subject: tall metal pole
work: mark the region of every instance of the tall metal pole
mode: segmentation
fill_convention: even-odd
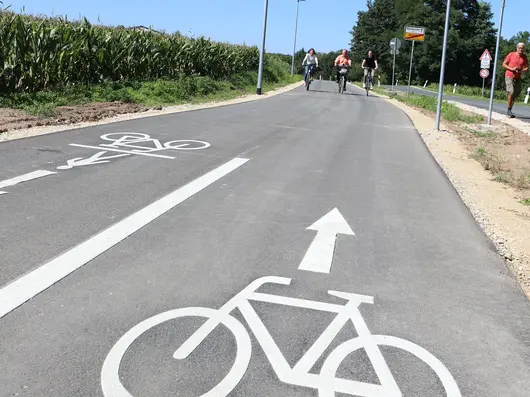
[[[299,6],[300,0],[297,0],[297,9],[296,18],[295,29],[294,42],[292,58],[291,73],[291,75],[294,75],[294,62],[296,49],[297,31],[298,20],[299,12]]]
[[[257,95],[262,95],[262,82],[263,72],[264,54],[266,39],[267,14],[268,12],[268,0],[264,0],[264,19],[263,24],[262,45],[260,51],[260,55],[258,75],[257,90]]]
[[[451,0],[447,0],[446,11],[445,29],[444,33],[443,48],[442,56],[440,77],[438,97],[437,111],[435,128],[438,130],[440,129],[440,121],[442,104],[443,94],[443,89],[445,69],[446,57],[448,36],[450,16],[450,8]]]
[[[411,57],[410,62],[409,76],[408,83],[408,94],[410,94],[411,78],[412,69],[413,59],[414,47],[415,41],[412,41]]]
[[[395,77],[395,62],[397,47],[397,40],[394,41],[393,52],[393,65],[392,80],[392,84],[391,91],[394,91]]]
[[[488,125],[491,125],[492,113],[493,103],[495,91],[495,84],[497,68],[498,54],[500,45],[500,41],[502,29],[504,12],[505,4],[505,0],[502,0],[499,30],[497,35],[497,39],[494,60],[494,64],[491,89],[488,116]]]

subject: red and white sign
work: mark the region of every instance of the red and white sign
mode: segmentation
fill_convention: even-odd
[[[482,61],[483,60],[487,60],[491,61],[492,59],[492,57],[488,49],[485,49],[485,50],[482,55],[481,55],[479,59]]]
[[[480,72],[480,76],[484,79],[486,79],[489,75],[490,73],[488,69],[482,69]]]

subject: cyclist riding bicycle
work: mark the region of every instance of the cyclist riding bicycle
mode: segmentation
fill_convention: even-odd
[[[351,60],[346,49],[343,49],[341,55],[337,56],[337,57],[334,62],[334,66],[336,67],[338,66],[336,73],[337,84],[340,84],[340,66],[347,66],[351,67]],[[347,75],[346,73],[344,76],[344,91],[346,91]]]
[[[363,88],[366,88],[366,76],[368,75],[369,69],[371,74],[371,76],[370,74],[371,80],[370,89],[373,89],[373,81],[375,74],[375,70],[379,69],[378,68],[378,64],[377,60],[373,54],[372,50],[368,50],[368,55],[365,59],[364,57],[361,65],[364,70]]]
[[[306,55],[302,63],[302,66],[305,66],[304,85],[305,87],[307,84],[307,76],[311,67],[312,71],[311,69],[312,74],[314,73],[315,69],[315,64],[317,68],[318,66],[318,59],[316,56],[315,51],[312,47]],[[312,77],[311,75],[311,79],[312,81]]]

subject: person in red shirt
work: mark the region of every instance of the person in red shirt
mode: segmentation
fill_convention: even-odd
[[[525,54],[525,43],[517,43],[517,52],[512,52],[507,55],[502,66],[506,69],[505,79],[506,83],[506,88],[508,95],[508,107],[507,116],[513,119],[512,108],[516,98],[520,95],[522,87],[521,76],[522,78],[522,72],[528,71],[529,67],[529,62],[527,57]]]
[[[334,65],[335,67],[340,66],[347,66],[351,67],[352,62],[349,56],[348,55],[348,51],[345,49],[343,49],[340,55],[335,58]],[[339,84],[340,80],[340,76],[339,69],[338,70],[337,68],[336,73],[337,84]],[[344,90],[346,90],[347,76],[348,75],[345,75],[344,84]]]

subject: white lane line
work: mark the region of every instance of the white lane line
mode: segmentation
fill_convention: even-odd
[[[250,159],[235,158],[204,175],[147,206],[105,230],[93,236],[82,243],[20,278],[0,289],[0,318],[51,286],[123,240],[168,211],[246,163]]]
[[[153,154],[149,152],[130,151],[115,149],[109,148],[107,147],[95,146],[76,144],[70,144],[70,146],[74,146],[79,147],[95,149],[100,150],[104,149],[106,151],[112,151],[116,152],[123,153],[138,155],[142,155],[146,156],[163,158],[170,159],[175,159],[175,157],[170,156]]]
[[[0,190],[0,195],[5,194],[7,194],[7,192],[1,191]]]
[[[55,172],[43,170],[38,170],[33,172],[16,177],[2,181],[0,181],[0,188],[3,188],[13,186],[19,183],[24,182],[43,177],[57,173]],[[2,192],[0,194],[4,194],[7,192]]]

